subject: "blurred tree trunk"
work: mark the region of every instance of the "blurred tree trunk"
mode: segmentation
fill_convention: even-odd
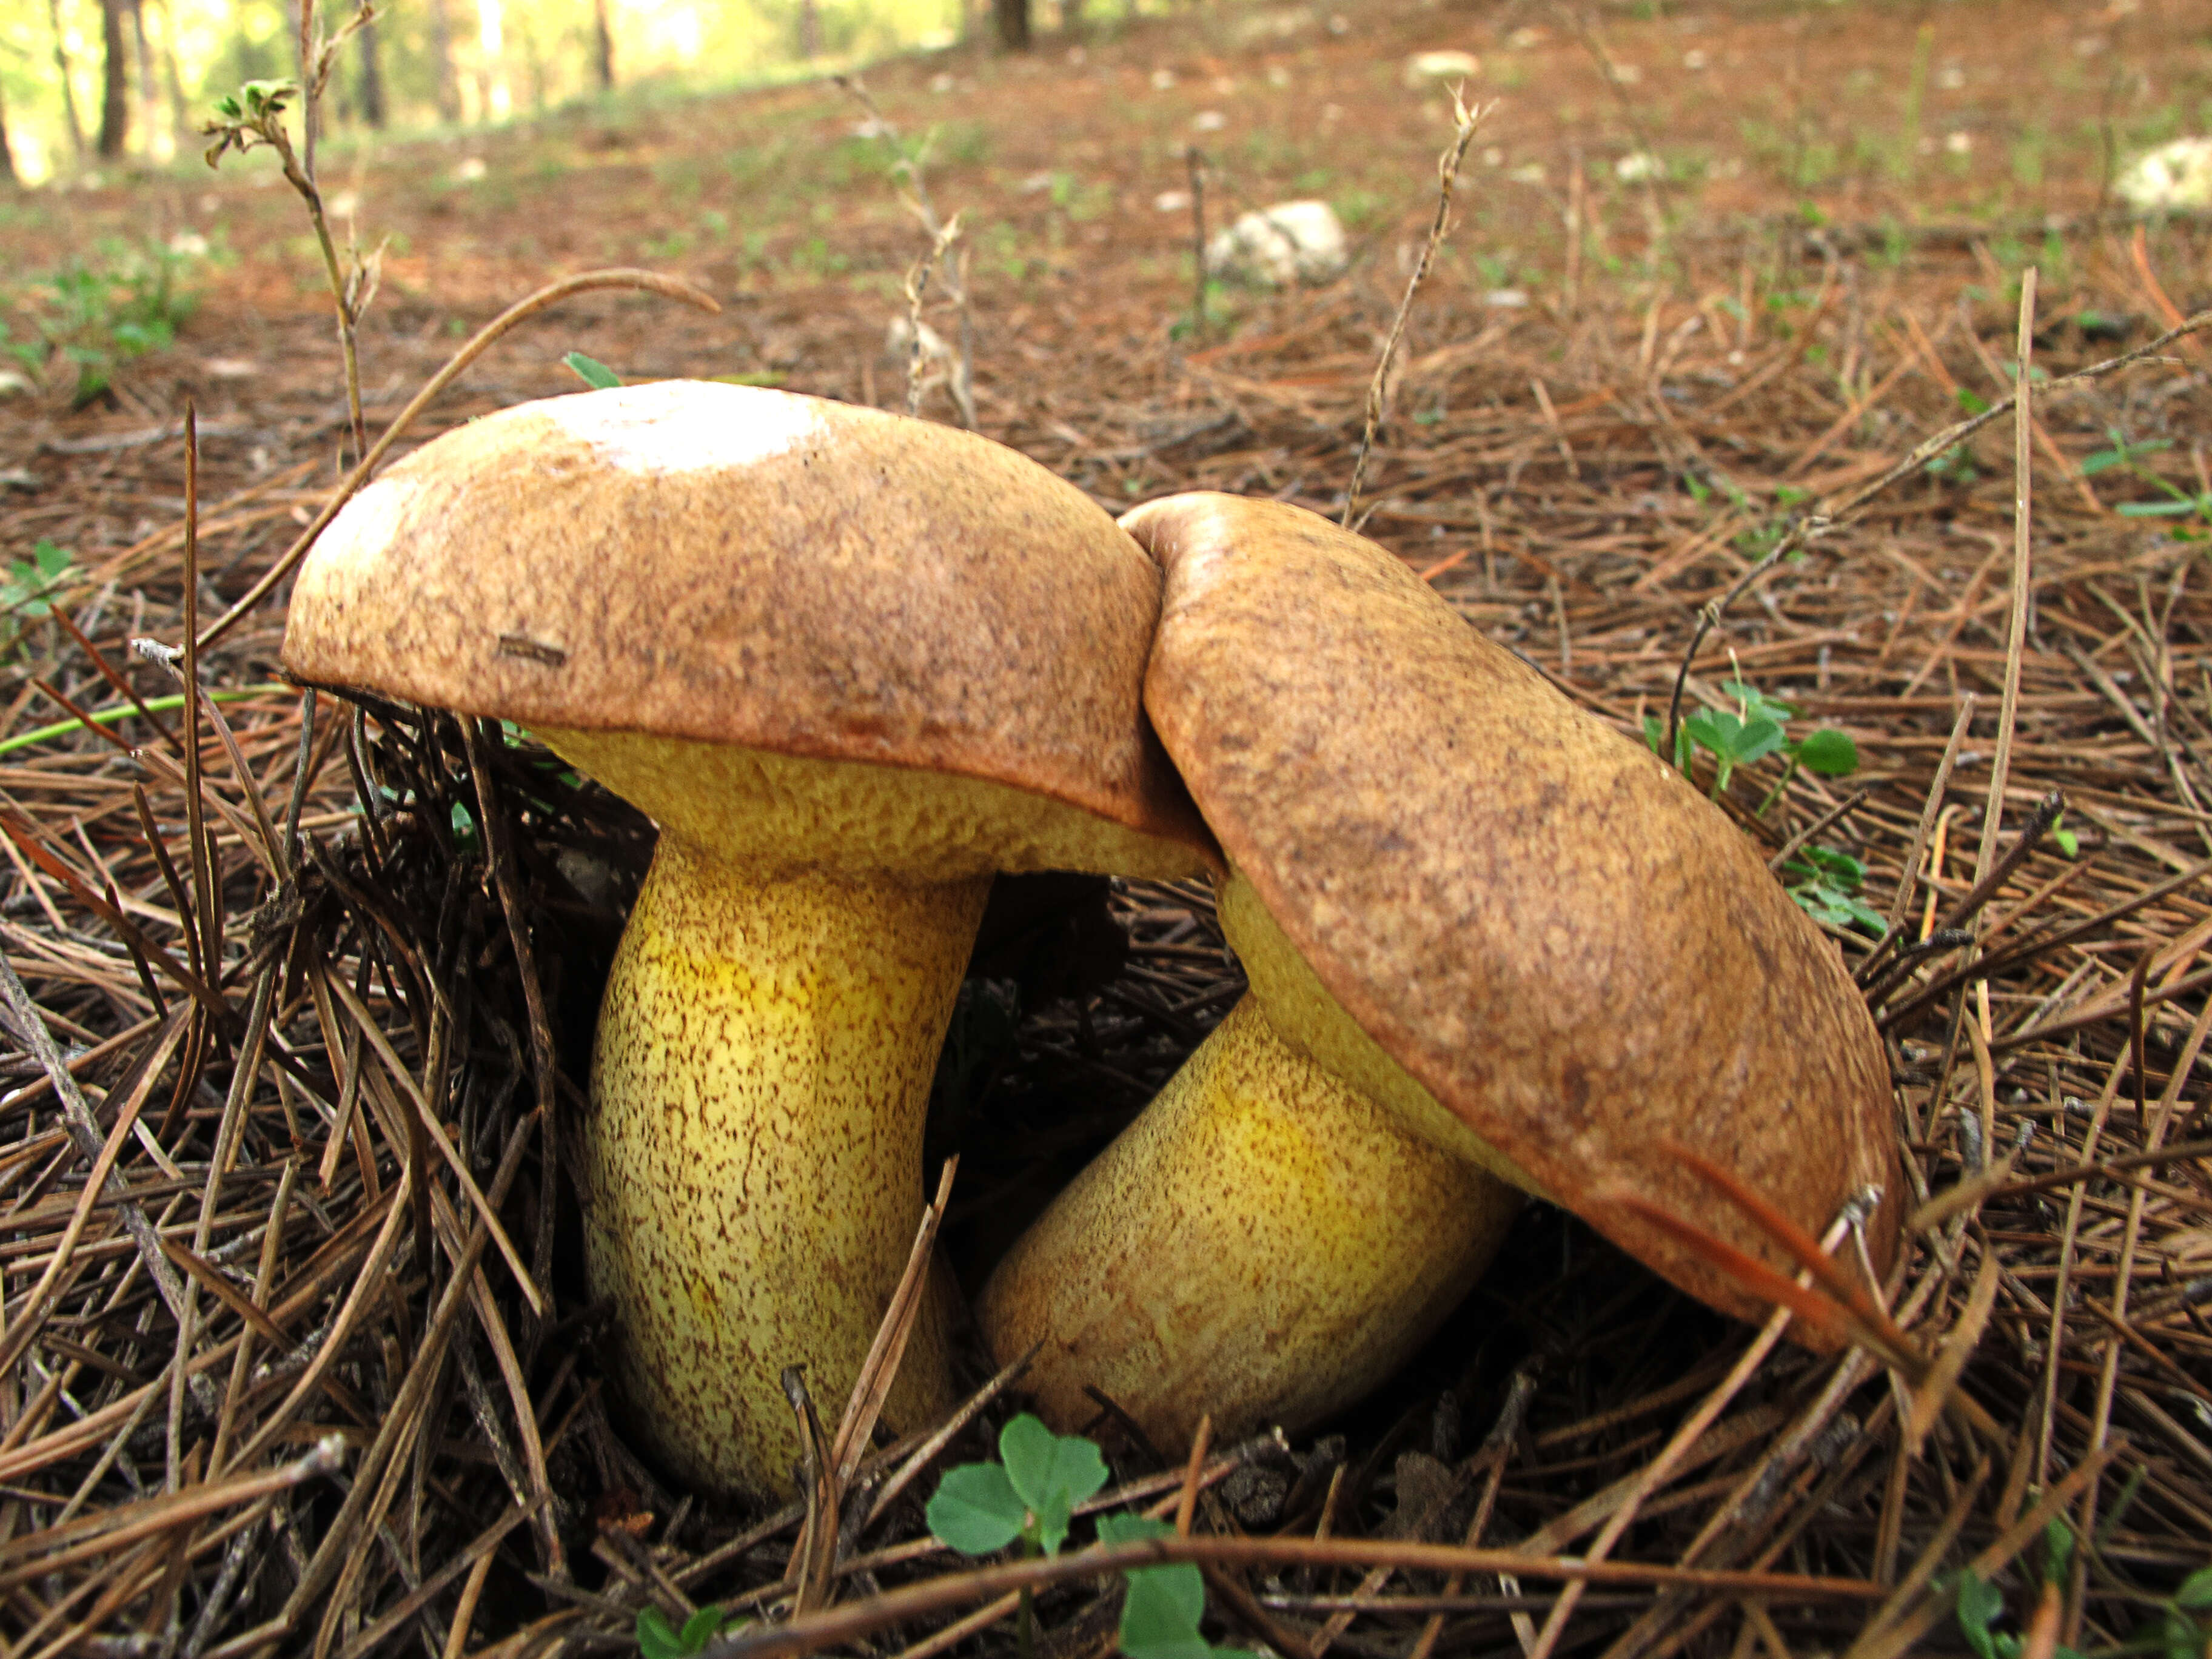
[[[1061,33],[1073,37],[1079,37],[1085,33],[1084,0],[1061,0],[1060,8]]]
[[[68,53],[58,0],[48,0],[48,10],[53,40],[53,53],[59,81],[68,132],[74,158],[81,163],[86,151],[83,127],[74,94],[72,65]]]
[[[381,70],[377,23],[372,21],[364,23],[356,33],[358,64],[356,97],[362,119],[370,129],[384,129],[389,118]]]
[[[811,61],[820,54],[820,27],[818,10],[815,0],[799,0],[798,20],[798,50],[801,58]]]
[[[615,85],[614,53],[607,0],[593,0],[594,37],[593,41],[594,70],[598,85],[601,92],[611,92]]]
[[[448,0],[430,0],[429,7],[431,52],[434,73],[435,102],[440,119],[448,125],[457,124],[460,118],[459,88],[453,64],[451,21]]]
[[[1031,42],[1030,0],[994,0],[994,9],[1000,45],[1006,50],[1024,51],[1030,48]]]
[[[0,185],[13,186],[19,182],[13,159],[6,124],[6,112],[3,95],[0,95]]]
[[[125,13],[131,0],[101,0],[103,47],[103,102],[97,147],[100,158],[115,161],[124,155],[129,123],[128,51],[124,29]]]
[[[155,137],[160,125],[161,94],[153,67],[152,52],[146,26],[143,0],[129,0],[132,30],[132,45],[137,82],[137,118],[143,136],[143,143],[150,159],[154,155]]]
[[[188,149],[196,136],[187,99],[182,87],[176,50],[176,15],[173,0],[161,0],[161,55],[163,82],[172,130],[179,152]]]

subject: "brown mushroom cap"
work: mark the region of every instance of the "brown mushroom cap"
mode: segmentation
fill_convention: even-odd
[[[1601,1202],[1607,1189],[1633,1194],[1780,1266],[1781,1253],[1663,1147],[1679,1143],[1730,1170],[1816,1236],[1855,1194],[1878,1185],[1887,1200],[1869,1226],[1877,1267],[1893,1250],[1899,1194],[1887,1067],[1870,1019],[1831,944],[1778,886],[1747,836],[1649,750],[1577,710],[1528,666],[1474,630],[1390,553],[1300,508],[1220,495],[1184,495],[1139,507],[1121,521],[1161,565],[1167,586],[1145,695],[1148,711],[1223,848],[1291,946],[1360,1029],[1510,1166],[1662,1274],[1716,1308],[1755,1319],[1769,1308],[1649,1223]]]
[[[867,409],[759,388],[670,380],[549,399],[507,409],[454,430],[391,469],[351,501],[319,542],[295,587],[283,661],[295,678],[555,729],[634,732],[822,760],[873,763],[979,779],[1066,803],[1147,836],[1203,846],[1206,836],[1139,713],[1141,678],[1160,586],[1156,568],[1084,494],[1016,453],[978,436]]]

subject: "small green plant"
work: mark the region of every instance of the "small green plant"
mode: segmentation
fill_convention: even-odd
[[[1735,769],[1753,763],[1781,749],[1785,739],[1782,726],[1766,715],[1740,715],[1726,712],[1700,709],[1681,721],[1681,732],[1695,748],[1703,748],[1714,755],[1717,764],[1710,793],[1716,800],[1727,791]]]
[[[618,388],[623,383],[619,376],[605,364],[580,351],[570,351],[562,357],[562,362],[593,390]]]
[[[1887,919],[1860,895],[1866,869],[1863,862],[1849,854],[1818,847],[1804,848],[1781,867],[1790,896],[1815,919],[1838,927],[1863,927],[1879,936],[1887,933]]]
[[[2212,526],[2212,492],[2190,494],[2142,463],[2142,458],[2171,448],[2171,440],[2155,440],[2132,444],[2118,427],[2107,428],[2112,447],[2084,458],[2080,469],[2087,477],[2109,470],[2120,470],[2154,487],[2168,499],[2160,501],[2121,502],[2114,508],[2120,516],[2132,518],[2194,516],[2199,522],[2196,526],[2176,526],[2172,532],[2177,540],[2200,540]]]
[[[204,241],[179,237],[174,246],[154,239],[138,246],[112,238],[102,243],[96,262],[73,261],[27,283],[16,295],[16,306],[37,337],[16,339],[0,324],[0,349],[35,372],[57,354],[76,368],[72,401],[80,408],[106,391],[120,363],[167,348],[198,303],[188,274],[206,252]]]
[[[1024,1413],[1009,1422],[1000,1436],[1000,1462],[962,1465],[947,1471],[927,1507],[927,1522],[939,1539],[965,1555],[988,1554],[1019,1540],[1027,1553],[1055,1556],[1066,1539],[1075,1507],[1097,1493],[1109,1477],[1097,1445],[1084,1437],[1056,1437],[1038,1418]],[[1194,1565],[1177,1564],[1129,1571],[1120,1629],[1120,1647],[1128,1659],[1250,1659],[1237,1650],[1211,1648],[1200,1632],[1205,1595],[1202,1577]],[[1170,1535],[1171,1527],[1138,1515],[1102,1517],[1097,1532],[1102,1544],[1122,1544]],[[1030,1603],[1024,1592],[1022,1642],[1025,1651],[1033,1648]]]
[[[927,1520],[933,1534],[954,1548],[970,1556],[990,1553],[1019,1540],[1034,1553],[1056,1555],[1069,1530],[1073,1506],[1092,1497],[1105,1483],[1109,1474],[1097,1444],[1080,1437],[1056,1437],[1040,1419],[1025,1413],[1008,1423],[1000,1437],[1000,1462],[963,1464],[948,1471],[927,1508]]]
[[[1841,777],[1856,770],[1859,760],[1855,744],[1845,732],[1821,727],[1799,740],[1788,738],[1784,726],[1798,714],[1795,707],[1739,678],[1723,682],[1723,692],[1737,702],[1737,711],[1698,710],[1683,719],[1677,728],[1675,764],[1686,774],[1694,750],[1702,747],[1714,755],[1717,765],[1710,793],[1716,800],[1727,790],[1735,770],[1779,751],[1788,758],[1783,775],[1760,802],[1754,815],[1763,815],[1801,768],[1823,776]],[[1647,714],[1643,720],[1646,742],[1655,753],[1661,751],[1663,727],[1657,716]]]
[[[1957,1574],[1954,1613],[1962,1635],[1978,1659],[2020,1659],[2026,1644],[2022,1636],[1990,1628],[2005,1613],[2003,1595],[1996,1587],[1966,1570]],[[2191,1577],[2169,1608],[2163,1649],[2130,1643],[2118,1651],[2163,1651],[2169,1659],[2201,1659],[2207,1634],[2177,1609],[2192,1584],[2203,1580],[2202,1606],[2212,1608],[2212,1569]],[[2055,1518],[2045,1528],[2042,1583],[2046,1587],[2062,1584],[2071,1560],[2075,1537],[2064,1520]],[[2050,1650],[2053,1659],[2083,1659],[2077,1650],[2061,1644]],[[2177,1644],[2174,1633],[2177,1616],[2187,1639]]]
[[[2212,1566],[2191,1573],[2162,1609],[2160,1633],[2165,1659],[2199,1659],[2212,1645]]]
[[[658,1608],[649,1605],[638,1613],[635,1632],[641,1659],[692,1659],[718,1636],[744,1622],[711,1606],[696,1610],[680,1628],[671,1626]]]
[[[43,537],[35,544],[31,561],[14,561],[9,565],[5,580],[0,581],[0,610],[12,615],[37,618],[52,614],[52,594],[78,575],[71,554]]]

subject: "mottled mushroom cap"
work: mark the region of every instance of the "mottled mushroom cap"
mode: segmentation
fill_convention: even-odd
[[[1888,1200],[1869,1225],[1877,1265],[1893,1250],[1899,1192],[1887,1067],[1878,1037],[1834,946],[1779,888],[1747,836],[1649,750],[1578,710],[1534,672],[1470,627],[1394,556],[1310,513],[1276,502],[1188,494],[1141,506],[1121,521],[1161,565],[1167,585],[1146,693],[1148,712],[1224,851],[1281,933],[1360,1030],[1514,1170],[1687,1291],[1739,1317],[1762,1318],[1771,1309],[1648,1223],[1591,1197],[1610,1188],[1644,1199],[1781,1267],[1787,1260],[1705,1182],[1661,1149],[1676,1142],[1732,1170],[1816,1237],[1862,1188],[1881,1186]]]
[[[1204,848],[1206,836],[1141,713],[1141,681],[1161,591],[1158,569],[1084,494],[1020,454],[974,434],[867,409],[765,389],[670,380],[552,398],[503,410],[441,436],[379,477],[340,513],[303,564],[290,604],[283,663],[297,680],[520,722],[546,732],[640,733],[691,744],[951,774],[1062,802],[1149,838]]]

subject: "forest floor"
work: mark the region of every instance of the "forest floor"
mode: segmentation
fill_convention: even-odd
[[[1893,1290],[1908,1351],[1824,1357],[1764,1343],[1667,1288],[1563,1211],[1533,1206],[1498,1271],[1402,1378],[1326,1439],[1199,1461],[1200,1534],[1336,1539],[1335,1565],[1217,1565],[1218,1628],[1302,1659],[1567,1652],[2205,1652],[2212,1502],[2212,1145],[2206,1139],[2212,768],[2212,394],[2197,335],[2038,399],[2024,544],[2009,417],[1899,468],[1918,445],[2010,392],[2025,268],[2037,268],[2033,363],[2051,380],[2144,346],[2212,302],[2212,227],[2118,211],[2117,171],[2142,145],[2212,127],[2212,28],[2180,0],[1480,9],[1212,7],[1004,57],[965,48],[882,64],[866,78],[884,121],[828,82],[701,98],[646,88],[492,131],[323,146],[323,189],[382,270],[359,344],[372,434],[477,327],[554,277],[613,264],[684,276],[721,301],[713,315],[640,292],[582,294],[511,331],[428,410],[405,445],[500,406],[577,388],[572,350],[630,380],[712,375],[903,408],[907,359],[885,345],[924,236],[891,166],[918,143],[934,208],[961,217],[979,425],[1114,508],[1195,487],[1344,509],[1371,378],[1433,213],[1449,94],[1407,79],[1409,53],[1468,50],[1484,101],[1444,247],[1412,309],[1359,505],[1365,526],[1468,618],[1625,731],[1664,716],[1703,611],[1785,548],[1693,651],[1684,709],[1744,714],[1751,688],[1856,746],[1847,777],[1758,760],[1719,793],[1859,972],[1890,1048],[1915,1224]],[[217,695],[191,749],[170,673],[125,641],[179,638],[238,599],[332,497],[349,425],[320,259],[297,202],[261,154],[0,202],[0,343],[57,342],[0,362],[0,532],[13,639],[0,678],[0,817],[12,866],[0,937],[62,1054],[49,1068],[15,1013],[0,1108],[0,1631],[17,1654],[625,1650],[641,1607],[776,1607],[805,1516],[680,1498],[629,1445],[608,1402],[549,1103],[580,1097],[599,977],[649,841],[636,818],[591,792],[551,802],[518,749],[489,766],[533,791],[499,881],[474,830],[487,811],[453,726],[381,707],[350,726],[274,681],[282,609],[252,611],[199,665]],[[1130,941],[1084,980],[1008,968],[1019,1018],[933,1122],[933,1150],[964,1152],[945,1238],[970,1282],[1024,1211],[1137,1110],[1240,990],[1203,892],[1128,884],[1108,899]],[[1283,294],[1213,283],[1194,316],[1193,183],[1206,223],[1289,198],[1329,200],[1352,233],[1346,275]],[[943,1590],[883,1651],[1013,1651],[1012,1607],[948,1627],[975,1581],[922,1534],[919,1483],[834,1570]],[[436,1098],[477,1184],[410,1254],[406,1098]],[[1071,1578],[1039,1597],[1052,1659],[1107,1651],[1119,1589]],[[1124,1496],[1171,1499],[1187,1448],[1139,1445],[1101,1425]],[[186,606],[183,416],[198,418],[196,586]],[[1581,1552],[1617,1556],[1617,1576],[1566,1596]],[[1389,1553],[1464,1541],[1463,1576]],[[554,848],[587,851],[615,878],[580,886]],[[507,899],[538,938],[536,969],[511,948]],[[1931,948],[1900,963],[1863,914]],[[961,337],[939,279],[927,319]],[[1937,930],[1978,929],[1973,966]]]

